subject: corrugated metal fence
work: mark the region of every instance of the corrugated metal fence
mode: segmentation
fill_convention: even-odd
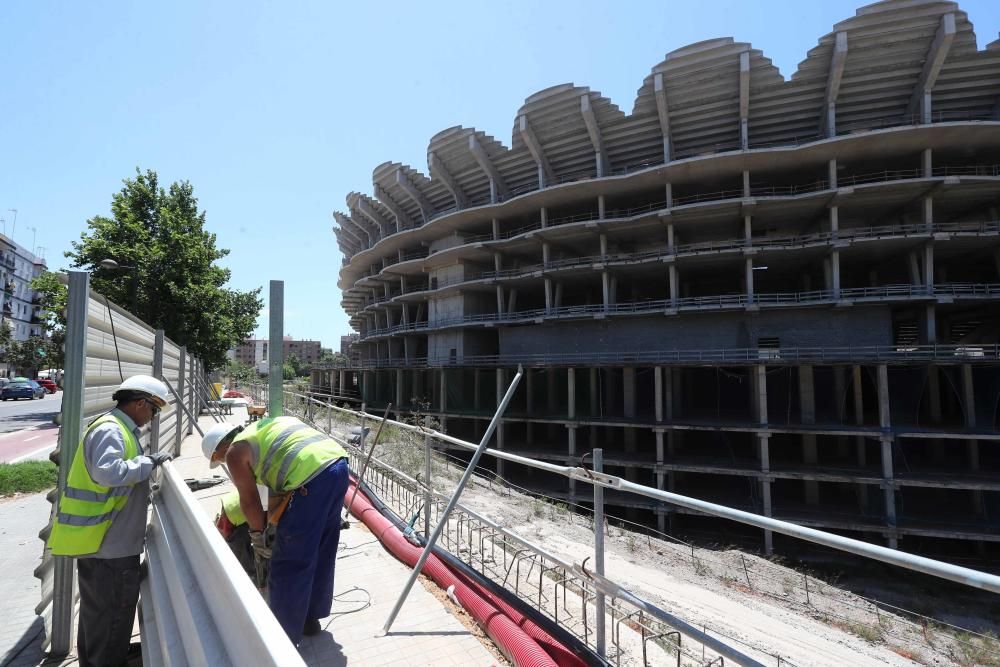
[[[156,417],[141,442],[145,451],[179,450],[181,439],[196,427],[186,413],[194,415],[199,392],[204,393],[203,370],[200,362],[177,345],[116,304],[89,289],[89,275],[84,272],[70,272],[67,320],[64,388],[58,448],[52,459],[60,464],[59,487],[48,496],[53,506],[60,490],[65,486],[68,469],[86,427],[94,418],[113,408],[112,394],[123,379],[136,374],[152,375],[166,380],[175,393],[170,402],[173,408],[165,417]],[[76,592],[74,558],[53,557],[45,548],[42,561],[34,573],[41,581],[42,598],[35,611],[44,619],[46,633],[43,646],[54,655],[64,655],[71,649]],[[44,541],[49,535],[52,516],[40,535]],[[184,401],[187,411],[177,404],[179,399]]]

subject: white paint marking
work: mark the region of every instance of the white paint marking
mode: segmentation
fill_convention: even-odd
[[[25,439],[25,442],[29,442],[37,439],[43,437],[42,435],[37,435]]]
[[[41,455],[55,450],[56,446],[53,444],[11,460],[9,463],[18,463],[26,460],[30,460],[38,458]],[[41,457],[43,458],[38,460],[43,460],[48,457]]]

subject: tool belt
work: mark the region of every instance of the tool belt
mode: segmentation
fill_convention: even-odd
[[[304,496],[308,493],[307,489],[303,486],[282,494],[269,494],[268,503],[268,525],[276,527],[291,501],[292,498],[297,492]]]

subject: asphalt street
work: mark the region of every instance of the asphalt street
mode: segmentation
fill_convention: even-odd
[[[54,447],[57,439],[58,429],[53,422],[53,418],[60,412],[63,392],[48,394],[42,399],[0,401],[0,462],[13,462],[26,459],[44,459]]]
[[[31,400],[25,399],[0,401],[0,433],[6,433],[44,425],[52,424],[53,417],[60,412],[63,392],[59,391],[54,394],[46,394],[44,398]]]

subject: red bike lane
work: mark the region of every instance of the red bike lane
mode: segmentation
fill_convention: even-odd
[[[41,454],[56,444],[58,436],[58,426],[53,424],[35,428],[26,429],[7,434],[0,435],[0,463],[10,463],[26,457],[30,459],[32,454],[39,453],[39,458],[48,459]]]

